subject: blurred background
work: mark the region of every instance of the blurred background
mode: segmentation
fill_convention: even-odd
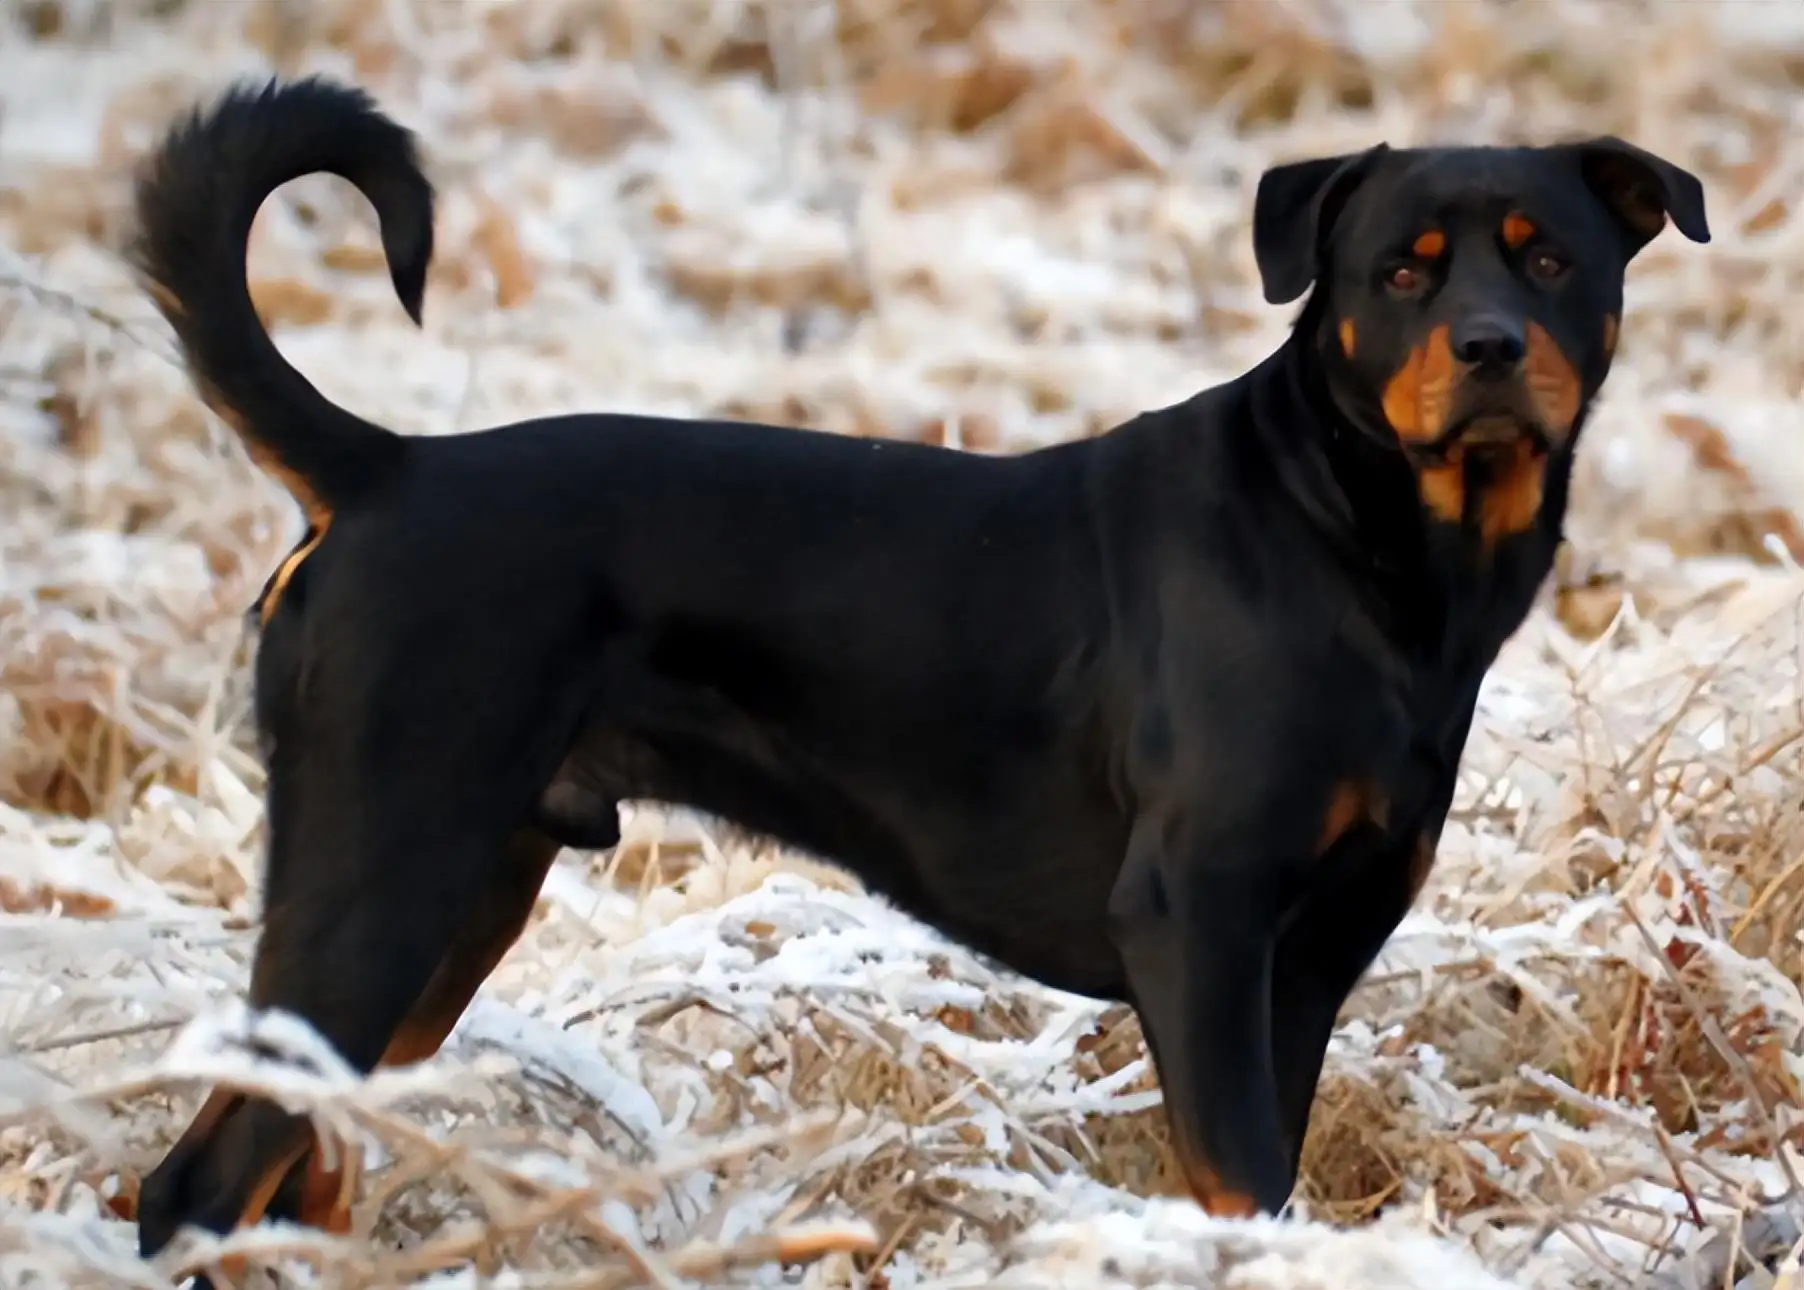
[[[22,1070],[0,1146],[0,1246],[62,1285],[128,1280],[132,1188],[191,1112],[211,1030],[154,1068],[176,1029],[238,997],[258,901],[262,782],[246,715],[244,610],[301,528],[293,506],[195,402],[159,320],[122,269],[131,167],[173,115],[241,74],[328,72],[360,83],[421,136],[442,204],[423,332],[393,300],[368,209],[335,179],[300,180],[265,205],[249,252],[254,299],[285,353],[332,398],[410,434],[445,434],[575,408],[727,414],[1002,453],[1094,432],[1244,370],[1280,340],[1292,312],[1263,304],[1250,251],[1251,194],[1265,165],[1378,142],[1542,142],[1614,133],[1693,169],[1706,183],[1713,243],[1659,237],[1632,267],[1618,362],[1580,454],[1568,552],[1488,689],[1437,879],[1347,1012],[1324,1083],[1302,1191],[1312,1213],[1359,1229],[1270,1235],[1268,1286],[1305,1285],[1309,1258],[1352,1287],[1376,1248],[1372,1286],[1693,1284],[1736,1282],[1780,1246],[1804,1031],[1798,669],[1804,378],[1804,4],[1776,0],[2,0],[0,38],[0,938],[0,1029]],[[1132,1016],[996,977],[806,861],[646,806],[615,856],[564,856],[531,927],[446,1051],[446,1081],[359,1123],[395,1157],[422,1122],[462,1140],[505,1124],[511,1152],[549,1144],[656,1242],[723,1245],[801,1215],[862,1214],[883,1234],[882,1253],[814,1263],[809,1285],[1206,1284],[1217,1234],[1156,1199],[1171,1188],[1154,1085]],[[471,1175],[391,1172],[360,1220],[386,1248],[443,1253],[458,1220],[489,1224],[500,1263],[539,1271],[622,1258],[593,1232],[505,1215]],[[729,1129],[792,1131],[816,1111],[836,1120],[819,1140],[698,1163]],[[336,1256],[345,1284],[401,1284],[415,1265]],[[81,1126],[53,1108],[68,1088],[102,1099]],[[615,1195],[623,1161],[671,1175]],[[478,1076],[484,1053],[525,1064]]]

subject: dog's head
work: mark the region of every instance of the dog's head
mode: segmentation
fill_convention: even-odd
[[[1254,247],[1267,301],[1285,304],[1316,288],[1304,317],[1336,401],[1358,424],[1394,440],[1425,473],[1470,459],[1538,459],[1569,448],[1615,354],[1627,264],[1671,220],[1686,238],[1709,241],[1702,186],[1692,174],[1631,144],[1609,137],[1547,147],[1395,149],[1387,147],[1277,166],[1261,176],[1255,204]],[[1463,498],[1437,498],[1424,475],[1424,500],[1447,519]]]

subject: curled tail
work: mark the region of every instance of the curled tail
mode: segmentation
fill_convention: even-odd
[[[284,84],[243,82],[175,123],[138,176],[135,199],[138,233],[128,254],[175,331],[193,379],[206,403],[241,435],[254,460],[295,494],[315,531],[323,528],[333,512],[376,490],[399,466],[406,440],[332,403],[280,354],[252,306],[245,261],[252,221],[268,194],[290,180],[315,172],[332,173],[355,185],[376,210],[392,282],[411,319],[420,323],[426,274],[432,253],[434,197],[410,131],[385,116],[365,92],[315,77]]]

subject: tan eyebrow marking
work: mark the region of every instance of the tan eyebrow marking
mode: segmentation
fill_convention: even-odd
[[[1424,259],[1436,259],[1442,255],[1446,247],[1446,236],[1441,230],[1431,229],[1420,234],[1412,244],[1412,253]]]

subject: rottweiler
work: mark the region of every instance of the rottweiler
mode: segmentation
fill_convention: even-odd
[[[762,424],[598,413],[547,417],[455,436],[405,438],[332,403],[280,355],[253,308],[244,267],[252,216],[280,184],[315,171],[342,176],[374,206],[395,292],[417,324],[433,245],[434,194],[413,136],[356,87],[314,78],[237,84],[175,122],[136,178],[133,263],[178,338],[199,394],[297,500],[307,527],[256,603],[255,723],[268,773],[264,910],[248,1003],[299,1014],[361,1071],[433,1054],[518,934],[559,848],[610,848],[623,799],[683,804],[825,858],[972,951],[1061,990],[1131,1003],[1141,1017],[1189,1190],[1210,1213],[1239,1217],[1286,1207],[1336,1012],[1414,900],[1432,866],[1483,677],[1529,609],[1561,539],[1574,450],[1617,347],[1626,267],[1669,220],[1691,241],[1709,241],[1702,184],[1681,167],[1612,136],[1531,146],[1389,148],[1278,164],[1258,179],[1251,238],[1267,302],[1304,301],[1284,342],[1247,374],[1083,440],[998,456]],[[140,1248],[154,1254],[186,1223],[220,1233],[267,1213],[342,1229],[342,1179],[321,1167],[307,1121],[258,1098],[217,1090],[141,1188]]]

